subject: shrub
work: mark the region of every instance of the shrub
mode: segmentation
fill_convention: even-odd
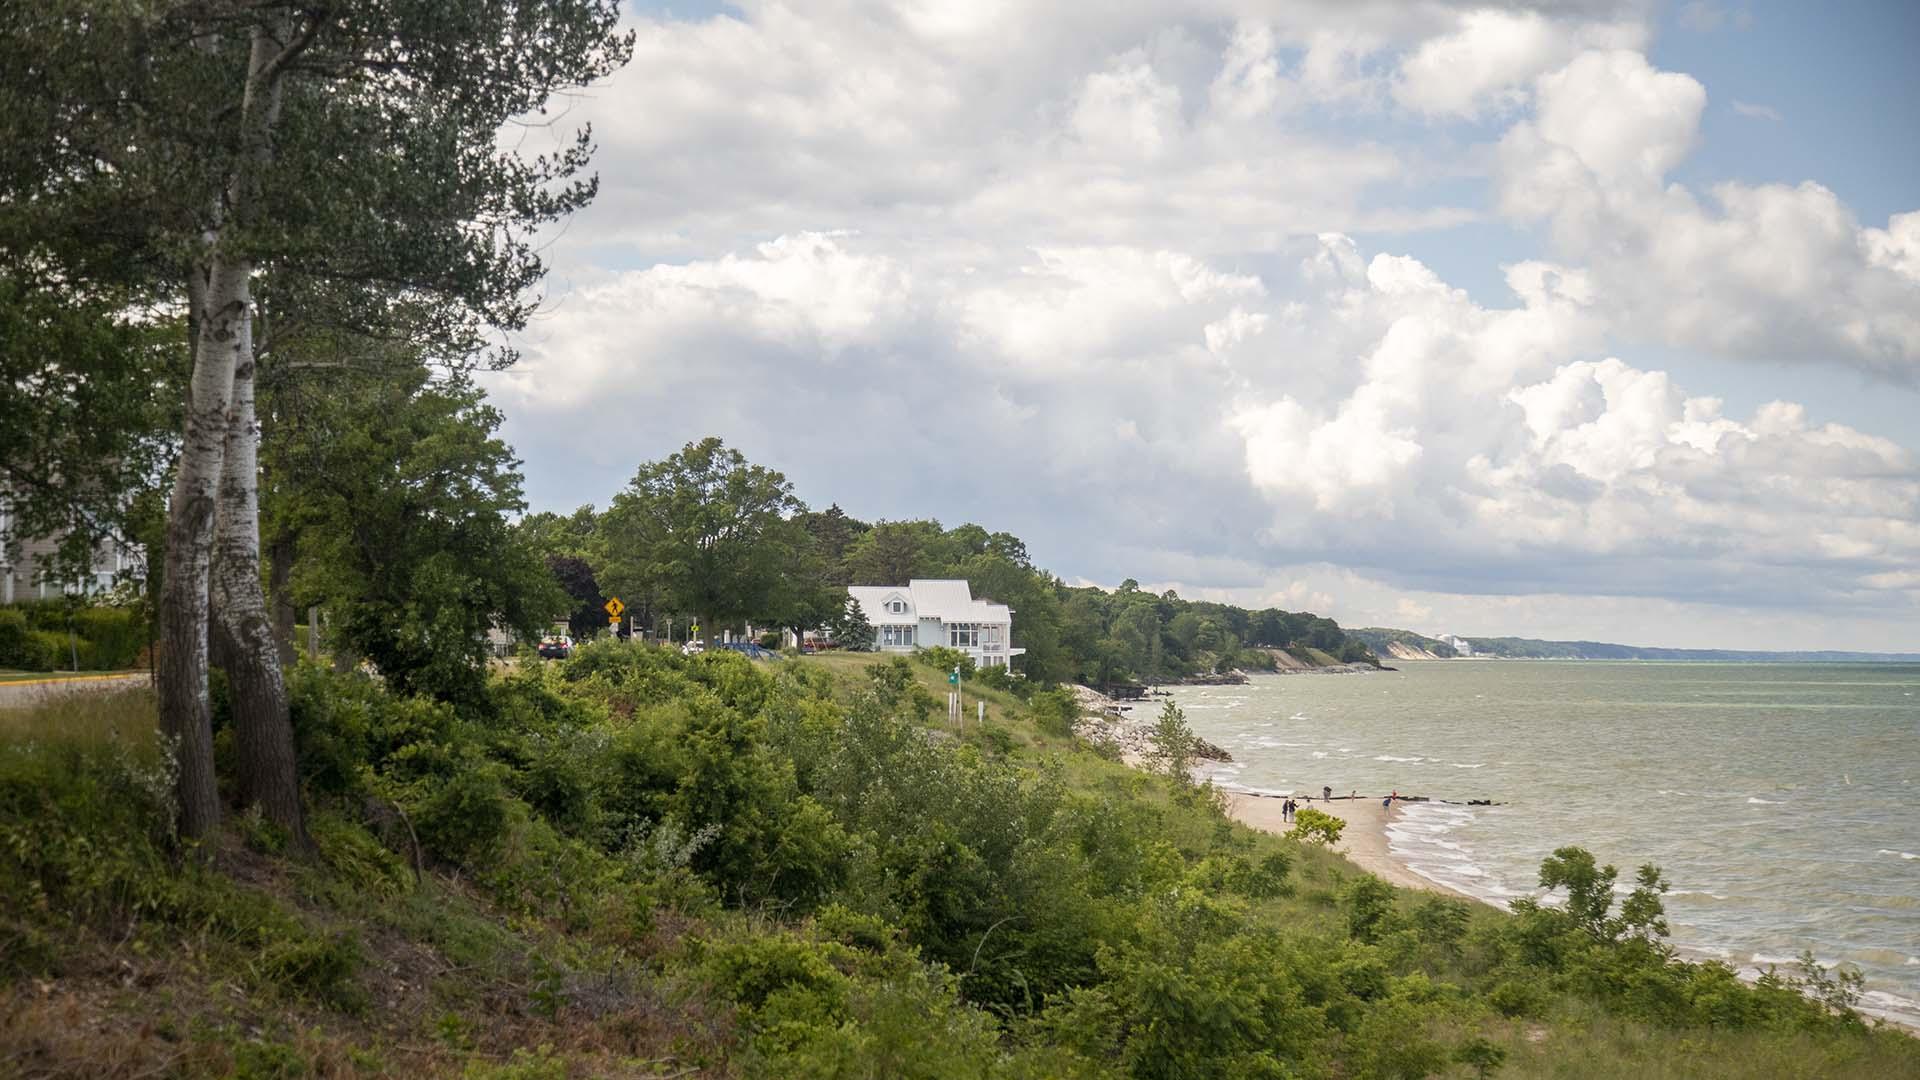
[[[269,943],[254,966],[254,974],[263,982],[321,1003],[353,1011],[363,1007],[365,999],[353,979],[362,961],[362,952],[357,938],[349,932],[321,937],[303,933]]]
[[[1363,874],[1350,882],[1342,892],[1341,899],[1346,909],[1349,936],[1357,940],[1370,943],[1378,941],[1381,934],[1392,925],[1394,889],[1371,874]]]
[[[1038,729],[1048,734],[1063,737],[1072,735],[1074,722],[1078,718],[1080,711],[1078,701],[1074,694],[1065,687],[1054,687],[1033,693],[1028,705],[1029,713]]]
[[[1286,834],[1294,839],[1330,847],[1338,842],[1345,825],[1344,820],[1309,807],[1303,807],[1296,812],[1294,828]]]
[[[489,864],[505,837],[508,822],[504,776],[507,770],[496,764],[475,762],[460,770],[430,793],[414,810],[413,819],[423,844],[438,856],[471,868]]]
[[[963,679],[973,679],[976,674],[976,665],[971,656],[965,652],[945,646],[935,646],[916,650],[914,657],[917,661],[944,673],[952,672],[957,666]]]

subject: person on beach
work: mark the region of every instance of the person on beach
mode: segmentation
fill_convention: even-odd
[[[1283,801],[1282,811],[1283,813],[1283,821],[1288,822],[1293,821],[1294,803],[1290,797]]]
[[[1328,786],[1323,786],[1323,800],[1330,803],[1332,798],[1330,785]]]

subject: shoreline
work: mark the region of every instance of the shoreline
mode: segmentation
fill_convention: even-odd
[[[1391,856],[1386,828],[1401,811],[1398,805],[1390,809],[1379,804],[1382,797],[1335,797],[1331,802],[1301,798],[1300,804],[1345,821],[1340,843],[1331,849],[1359,868],[1399,887],[1421,890],[1504,910],[1490,901],[1426,878]],[[1292,826],[1283,819],[1283,797],[1227,790],[1229,817],[1255,829],[1283,836]]]

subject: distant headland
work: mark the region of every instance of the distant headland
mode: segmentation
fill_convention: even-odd
[[[1406,630],[1371,627],[1345,630],[1346,635],[1362,642],[1383,660],[1434,660],[1463,658],[1698,661],[1749,662],[1920,662],[1920,652],[1797,651],[1769,651],[1657,648],[1588,641],[1558,641],[1513,637],[1430,637]]]

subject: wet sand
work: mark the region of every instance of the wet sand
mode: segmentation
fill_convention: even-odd
[[[1382,805],[1381,797],[1362,797],[1354,799],[1336,797],[1333,801],[1301,801],[1300,808],[1311,808],[1346,821],[1340,842],[1334,849],[1355,865],[1397,886],[1424,890],[1475,902],[1485,901],[1422,877],[1391,857],[1388,850],[1387,826],[1402,809],[1399,803],[1390,810]],[[1293,827],[1283,819],[1283,798],[1229,792],[1229,814],[1235,819],[1251,827],[1283,835]]]

